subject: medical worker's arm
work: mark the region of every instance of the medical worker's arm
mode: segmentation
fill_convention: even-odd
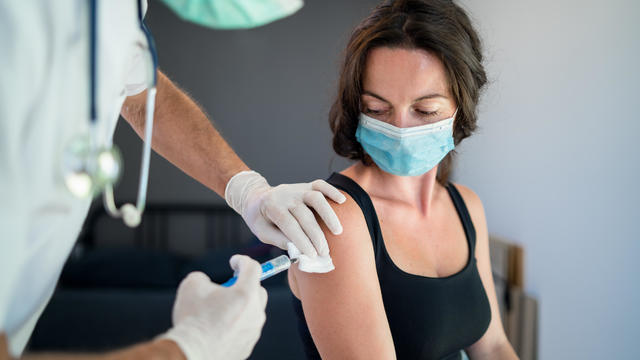
[[[388,360],[396,358],[392,337],[386,316],[376,270],[374,254],[366,222],[361,210],[352,198],[348,197],[343,205],[334,207],[345,227],[344,233],[337,237],[325,228],[335,269],[329,273],[321,274],[300,272],[295,265],[291,268],[289,277],[292,290],[301,301],[306,320],[314,342],[322,358],[326,360],[339,359],[347,359]]]
[[[507,338],[503,328],[492,274],[489,253],[489,238],[485,215],[482,203],[478,196],[471,190],[464,186],[456,185],[469,209],[470,214],[477,233],[476,259],[478,268],[482,282],[489,300],[491,311],[491,321],[487,330],[483,336],[477,342],[466,349],[466,351],[471,360],[486,359],[495,359],[499,360],[508,359],[518,359],[518,358]]]
[[[197,104],[191,99],[162,73],[158,72],[158,79],[152,148],[186,173],[225,198],[230,205],[240,214],[254,233],[261,241],[286,249],[288,240],[292,241],[304,253],[312,256],[316,254],[327,255],[328,249],[325,237],[311,209],[318,213],[333,234],[339,234],[342,230],[341,224],[324,196],[338,203],[344,202],[344,196],[332,186],[320,179],[314,182],[271,187],[263,177],[249,169],[220,135]],[[123,106],[121,114],[139,135],[143,137],[146,91],[137,95],[128,97]]]
[[[35,360],[82,359],[116,359],[120,360],[137,359],[178,359],[201,360],[209,359],[240,360],[248,358],[259,338],[266,318],[265,311],[267,300],[267,292],[260,284],[261,267],[257,262],[246,256],[236,255],[230,259],[231,266],[237,273],[238,279],[233,286],[226,288],[212,282],[205,273],[195,272],[188,275],[179,286],[173,310],[173,327],[153,341],[103,355],[77,354],[33,354],[25,356],[24,359]],[[6,343],[0,339],[0,360],[9,359]]]
[[[171,360],[186,359],[186,358],[176,343],[169,340],[160,340],[134,346],[125,350],[102,355],[90,354],[49,353],[36,353],[28,354],[22,357],[23,360],[121,360],[146,359]]]
[[[104,355],[80,354],[58,353],[45,353],[27,354],[21,358],[24,360],[69,360],[112,359],[161,359],[182,360],[186,359],[179,347],[174,341],[162,339],[152,342],[134,346],[128,349]],[[5,334],[0,334],[0,360],[10,360],[9,351]]]
[[[0,332],[0,360],[8,360],[10,359],[9,354],[8,344],[6,334]]]

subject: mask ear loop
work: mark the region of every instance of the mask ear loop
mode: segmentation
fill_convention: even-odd
[[[137,227],[141,222],[144,209],[146,205],[146,198],[148,183],[154,115],[157,80],[157,66],[158,68],[157,54],[154,42],[150,32],[144,22],[142,14],[142,6],[139,0],[138,5],[138,15],[140,23],[140,27],[146,38],[151,62],[151,66],[147,67],[152,71],[147,78],[149,80],[147,94],[145,117],[145,134],[141,165],[140,176],[136,206],[126,202],[119,210],[115,204],[112,184],[107,184],[105,190],[103,199],[104,205],[108,213],[114,217],[121,217],[126,225],[130,227]]]

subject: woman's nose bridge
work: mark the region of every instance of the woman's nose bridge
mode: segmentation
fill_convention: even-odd
[[[410,126],[411,120],[410,121],[410,116],[411,116],[409,108],[398,108],[398,110],[393,112],[393,114],[391,120],[391,124],[397,127],[401,128]]]

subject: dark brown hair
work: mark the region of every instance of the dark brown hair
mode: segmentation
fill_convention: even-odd
[[[329,114],[329,122],[333,135],[333,147],[337,154],[355,160],[361,160],[365,164],[370,164],[371,160],[355,137],[361,107],[362,81],[368,53],[373,49],[379,47],[396,47],[425,50],[439,57],[445,67],[452,95],[458,108],[453,131],[454,142],[457,146],[463,139],[471,135],[476,128],[476,109],[481,89],[487,81],[486,74],[482,64],[482,53],[480,40],[464,10],[450,0],[398,0],[384,2],[376,7],[354,30],[347,46],[339,80],[338,93]],[[441,161],[437,178],[442,185],[447,182],[451,170],[453,151]]]

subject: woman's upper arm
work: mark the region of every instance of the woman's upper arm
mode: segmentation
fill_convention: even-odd
[[[312,274],[299,271],[296,266],[291,267],[294,292],[301,301],[308,327],[318,350],[323,359],[395,359],[395,351],[385,312],[378,280],[372,243],[364,217],[358,205],[347,194],[347,201],[341,205],[332,205],[343,225],[344,230],[341,235],[333,235],[323,224],[323,230],[328,242],[335,270],[325,274]]]
[[[476,231],[476,247],[475,254],[477,261],[478,270],[488,298],[491,310],[491,321],[487,330],[483,336],[475,343],[467,349],[466,349],[471,358],[481,358],[499,351],[501,347],[507,346],[510,348],[500,317],[500,313],[491,268],[489,249],[489,240],[485,214],[482,203],[478,196],[471,190],[464,186],[456,185],[462,196],[469,210],[470,215]]]

